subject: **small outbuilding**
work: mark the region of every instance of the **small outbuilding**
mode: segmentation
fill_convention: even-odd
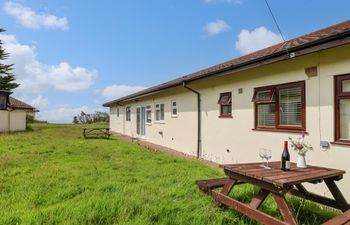
[[[0,132],[17,131],[21,131],[26,130],[26,119],[27,113],[32,113],[36,111],[34,107],[19,100],[10,96],[12,92],[4,90],[0,90]]]

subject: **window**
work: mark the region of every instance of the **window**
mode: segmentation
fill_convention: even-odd
[[[349,75],[345,75],[337,76],[335,78],[335,141],[339,142],[350,143],[350,73]]]
[[[305,81],[299,82],[272,86],[259,88],[255,88],[254,95],[252,100],[255,104],[255,129],[263,129],[294,130],[305,131],[305,123]]]
[[[176,101],[172,101],[171,104],[171,116],[173,117],[177,117],[177,102]]]
[[[220,96],[218,103],[220,106],[220,117],[228,118],[232,117],[232,94],[231,92],[227,92],[225,93],[221,93]]]
[[[266,88],[268,89],[256,90],[254,93],[253,100],[251,101],[259,103],[267,102],[265,103],[274,102],[275,100],[275,88]]]
[[[155,120],[158,121],[164,121],[164,104],[156,104],[155,107]]]
[[[0,110],[5,110],[7,107],[7,95],[5,94],[0,93]]]
[[[131,121],[131,107],[129,106],[130,107],[126,107],[126,121]]]
[[[147,107],[146,105],[146,122],[147,124],[151,124],[152,122],[152,108],[149,104]]]

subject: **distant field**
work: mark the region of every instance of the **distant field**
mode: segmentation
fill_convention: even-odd
[[[134,224],[196,224],[200,225],[209,224],[257,224],[227,208],[214,208],[212,199],[200,192],[194,182],[199,179],[222,177],[222,170],[210,168],[198,161],[178,159],[161,153],[155,153],[133,144],[129,144],[115,139],[108,140],[100,139],[93,139],[85,140],[81,137],[82,125],[64,125],[34,124],[32,131],[6,134],[0,134],[0,224]],[[321,210],[318,206],[307,203],[302,204],[292,198],[294,212],[298,215],[299,224],[319,224],[334,216],[336,212]],[[235,196],[247,201],[257,190],[251,186],[246,185],[237,188]],[[280,216],[270,197],[262,207],[264,211]]]

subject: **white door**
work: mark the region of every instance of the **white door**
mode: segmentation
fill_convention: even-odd
[[[146,115],[146,107],[142,106],[143,107],[137,107],[137,114],[136,118],[137,128],[137,135],[140,137],[144,138],[145,136],[145,131]]]

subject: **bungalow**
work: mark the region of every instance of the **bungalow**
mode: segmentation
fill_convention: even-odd
[[[3,90],[0,90],[0,132],[17,131],[21,131],[26,130],[26,116],[28,112],[33,112],[35,111],[34,107],[31,106],[17,99],[10,96],[11,92]]]
[[[221,163],[233,163],[259,161],[259,148],[266,148],[272,150],[272,160],[280,160],[283,148],[283,141],[290,137],[297,138],[304,132],[308,141],[315,149],[307,155],[307,163],[341,169],[348,171],[343,180],[338,184],[350,200],[350,30],[350,20],[258,51],[173,80],[103,104],[110,109],[110,127],[112,131],[139,138],[200,158]],[[296,153],[291,151],[291,161],[296,161]],[[323,188],[316,191],[326,194]]]

